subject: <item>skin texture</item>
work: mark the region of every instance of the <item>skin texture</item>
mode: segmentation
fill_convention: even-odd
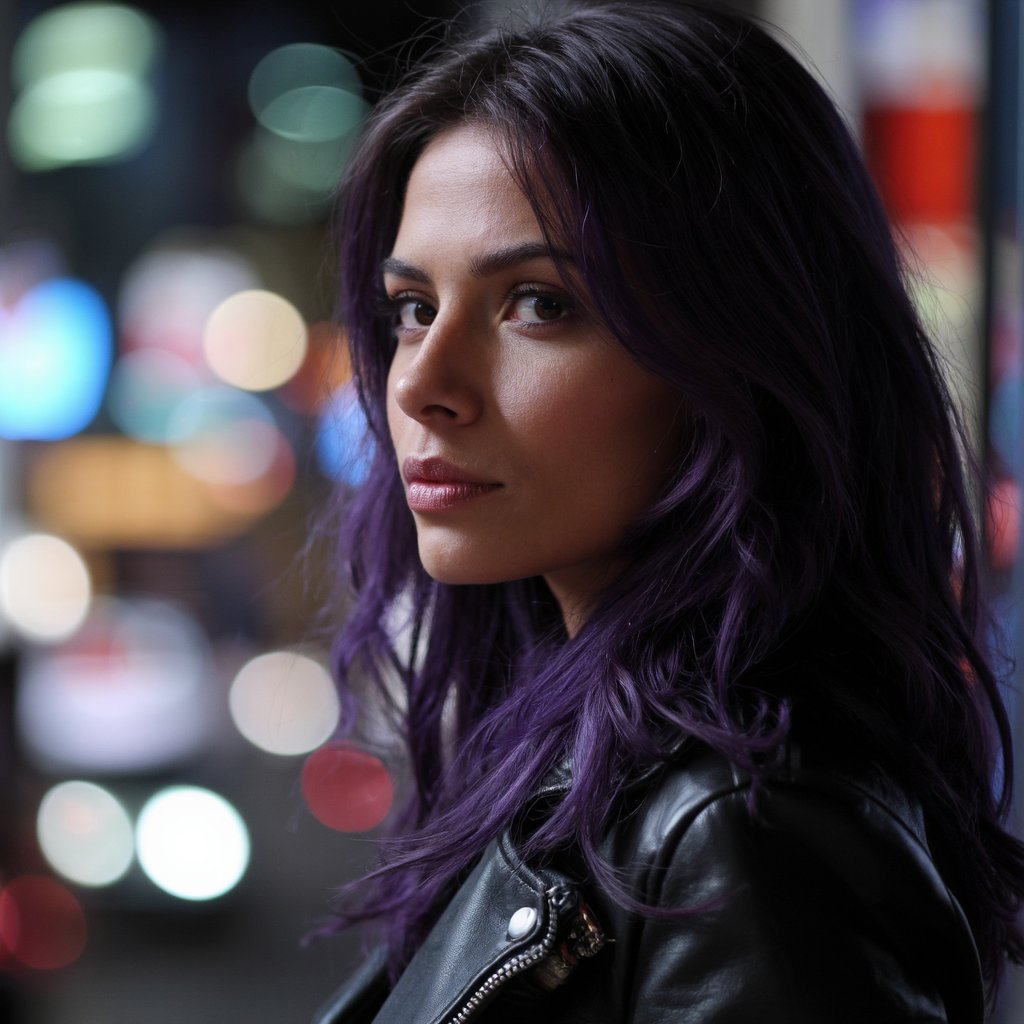
[[[428,145],[412,170],[392,257],[384,263],[384,283],[393,308],[397,345],[389,376],[387,417],[400,468],[410,459],[445,459],[458,479],[499,486],[454,488],[433,481],[417,487],[407,468],[403,475],[414,511],[420,557],[429,575],[447,584],[491,583],[542,575],[559,601],[570,635],[577,631],[597,593],[622,569],[620,550],[625,530],[658,495],[679,446],[679,395],[638,365],[583,309],[580,283],[552,260],[529,202],[509,175],[488,132],[464,125],[441,134]],[[436,500],[443,508],[422,508]]]

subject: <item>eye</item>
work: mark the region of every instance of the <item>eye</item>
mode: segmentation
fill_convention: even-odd
[[[531,291],[514,295],[510,315],[512,319],[529,324],[548,323],[562,319],[570,313],[570,307],[567,301],[554,294]]]
[[[403,329],[414,330],[430,326],[436,315],[436,310],[422,299],[398,297],[391,301],[395,326]]]

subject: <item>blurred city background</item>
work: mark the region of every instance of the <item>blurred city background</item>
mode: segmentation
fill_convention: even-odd
[[[367,865],[402,772],[389,750],[333,741],[339,706],[326,670],[332,623],[321,612],[330,584],[328,503],[334,481],[360,482],[362,422],[349,394],[343,339],[333,325],[332,193],[364,115],[397,72],[443,32],[442,20],[467,6],[455,0],[296,0],[287,4],[8,0],[0,6],[0,617],[0,1023],[9,1024],[202,1024],[229,1019],[301,1024],[345,977],[359,951],[351,938],[301,942],[323,919],[333,890]],[[989,581],[1011,655],[1021,644],[1020,486],[1024,475],[1024,299],[1019,176],[1022,27],[1018,0],[734,0],[729,4],[776,23],[825,81],[855,129],[908,251],[916,297],[946,356],[957,395],[989,465],[990,493],[978,497],[985,514]],[[997,1014],[1002,1024],[1024,1019],[1024,992],[1015,974]],[[465,18],[499,16],[515,3],[481,3]]]

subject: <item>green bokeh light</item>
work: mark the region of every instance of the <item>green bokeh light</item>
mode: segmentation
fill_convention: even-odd
[[[265,131],[257,131],[252,142],[255,158],[266,168],[270,175],[302,191],[324,195],[332,191],[340,179],[341,172],[350,153],[355,139],[354,133],[320,143],[298,143]]]
[[[323,142],[346,135],[358,124],[366,110],[357,73],[351,61],[341,52],[320,45],[299,43],[277,48],[261,60],[250,77],[248,92],[250,104],[256,118],[265,128],[288,139],[307,142]]]
[[[263,110],[260,116],[260,123],[280,136],[297,141],[316,143],[338,138],[348,133],[359,123],[366,109],[364,101],[357,95],[332,86],[304,86],[289,91],[275,98]]]
[[[158,26],[151,18],[130,7],[103,3],[71,3],[54,8],[36,17],[26,28],[17,41],[12,55],[11,68],[13,83],[18,90],[26,89],[46,78],[66,72],[102,69],[127,75],[143,75],[150,69],[161,47],[161,36]]]
[[[316,143],[293,141],[258,127],[240,156],[238,168],[238,183],[242,198],[248,210],[264,221],[281,224],[310,223],[320,218],[330,206],[332,195],[351,152],[357,133],[352,132],[342,137]]]
[[[145,142],[151,132],[155,118],[155,103],[148,85],[131,75],[103,69],[64,71],[42,79],[24,91],[13,104],[8,127],[8,139],[12,157],[26,170],[43,170],[71,163],[106,161],[131,154]]]

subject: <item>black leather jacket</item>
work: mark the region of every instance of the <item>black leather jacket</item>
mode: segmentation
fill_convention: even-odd
[[[372,957],[322,1011],[315,1024],[500,1024],[518,1022],[669,1024],[879,1024],[913,1022],[982,1023],[986,1009],[977,952],[963,913],[938,874],[928,852],[919,813],[901,791],[880,775],[856,777],[794,764],[761,788],[751,813],[749,778],[717,754],[692,749],[628,797],[603,846],[609,862],[624,871],[629,890],[656,908],[691,908],[682,915],[629,913],[585,881],[577,867],[562,862],[531,866],[523,861],[507,833],[490,846],[390,993],[380,961]]]

